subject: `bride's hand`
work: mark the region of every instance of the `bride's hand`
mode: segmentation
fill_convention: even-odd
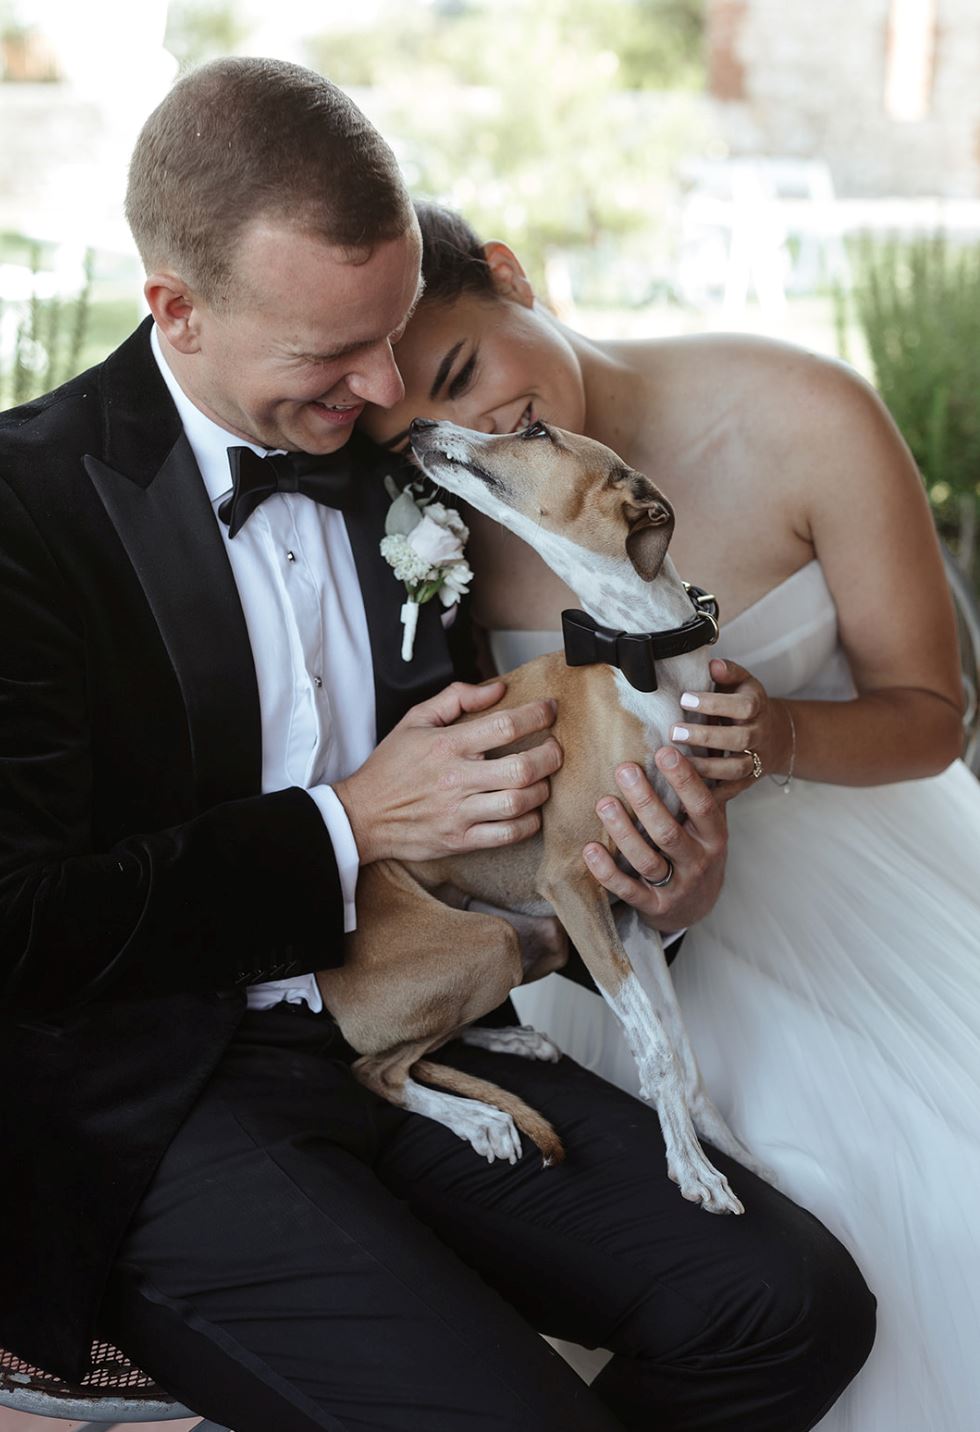
[[[681,722],[672,729],[671,738],[693,749],[691,763],[702,777],[720,782],[713,791],[717,800],[724,803],[754,784],[752,752],[758,754],[763,774],[786,772],[792,744],[792,732],[789,713],[785,702],[771,700],[761,683],[746,670],[734,662],[715,658],[710,661],[711,674],[717,685],[715,692],[685,693],[681,704],[704,718],[704,724]],[[698,748],[710,754],[697,755]]]

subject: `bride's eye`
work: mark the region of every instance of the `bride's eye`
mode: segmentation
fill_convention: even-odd
[[[550,434],[546,426],[541,421],[535,421],[521,431],[520,435],[522,439],[535,439],[543,437],[550,439]]]
[[[450,383],[446,393],[450,401],[455,401],[464,395],[471,386],[475,377],[477,369],[477,352],[475,348],[470,356]]]

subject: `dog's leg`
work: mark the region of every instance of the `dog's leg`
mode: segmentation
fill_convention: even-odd
[[[556,1062],[561,1056],[560,1051],[548,1037],[538,1032],[530,1026],[492,1027],[475,1025],[464,1029],[459,1037],[463,1043],[495,1052],[502,1052],[533,1060]]]
[[[323,1000],[349,1042],[360,1054],[382,1056],[394,1047],[416,1042],[422,1052],[448,1040],[463,1026],[497,1008],[521,980],[522,967],[519,937],[507,920],[447,906],[433,896],[404,865],[381,860],[362,867],[358,881],[358,906],[367,916],[358,929],[346,937],[344,964],[317,974]]]
[[[708,1094],[685,1026],[659,936],[641,920],[636,910],[628,906],[618,906],[614,913],[616,927],[635,973],[663,1023],[680,1064],[683,1077],[686,1102],[696,1129],[701,1137],[766,1181],[774,1184],[775,1176],[734,1134]]]
[[[545,1165],[561,1162],[565,1154],[560,1140],[549,1122],[515,1095],[487,1081],[448,1066],[437,1064],[420,1057],[431,1050],[434,1041],[406,1043],[391,1051],[357,1060],[351,1070],[363,1085],[388,1102],[436,1121],[464,1140],[491,1163],[498,1158],[514,1163],[521,1156],[522,1148],[518,1127],[540,1148]],[[433,1089],[416,1081],[412,1074],[444,1087]]]
[[[433,893],[450,908],[496,917],[508,922],[519,942],[524,984],[531,978],[538,979],[565,964],[568,952],[568,939],[554,916],[531,916],[507,910],[468,895],[447,883],[438,887]],[[548,1037],[525,1025],[512,1027],[495,1027],[473,1026],[465,1028],[458,1037],[467,1045],[535,1060],[554,1062],[561,1057],[558,1049]]]
[[[564,966],[568,957],[568,939],[555,916],[533,916],[505,909],[469,895],[448,884],[443,884],[433,892],[440,901],[453,908],[502,918],[512,926],[519,941],[524,983],[538,979]]]
[[[421,1085],[407,1076],[403,1089],[403,1106],[410,1111],[421,1114],[441,1124],[466,1141],[491,1164],[498,1158],[515,1164],[523,1151],[517,1127],[508,1113],[476,1100],[457,1096]]]
[[[362,1057],[353,1064],[352,1071],[360,1082],[386,1101],[434,1120],[471,1144],[474,1150],[491,1161],[500,1157],[512,1163],[521,1155],[521,1142],[515,1123],[510,1114],[483,1102],[423,1086],[410,1076],[409,1070],[431,1048],[432,1040],[426,1040],[403,1045],[378,1055]]]
[[[435,1063],[430,1060],[418,1060],[412,1072],[442,1089],[465,1096],[466,1100],[488,1105],[495,1111],[509,1115],[518,1129],[529,1137],[541,1153],[544,1167],[548,1167],[563,1161],[565,1157],[564,1147],[551,1124],[537,1111],[516,1095],[488,1081],[450,1066]]]
[[[602,993],[620,1021],[639,1072],[642,1095],[656,1106],[664,1136],[669,1176],[677,1183],[683,1196],[715,1213],[741,1213],[745,1210],[723,1175],[709,1162],[698,1141],[685,1096],[683,1071],[664,1026],[631,966],[618,934],[605,892],[588,877],[565,873],[542,883],[541,894],[551,902]]]
[[[546,1162],[558,1162],[563,1156],[560,1140],[547,1121],[514,1095],[490,1083],[441,1066],[417,1063],[427,1054],[459,1035],[469,1022],[495,1009],[521,979],[519,936],[508,921],[494,916],[468,912],[442,904],[404,867],[388,860],[370,864],[361,871],[357,898],[371,914],[366,927],[347,937],[345,965],[317,974],[324,1000],[350,1044],[363,1056],[351,1066],[356,1077],[382,1099],[440,1122],[486,1157],[516,1159],[522,1153],[518,1127],[540,1147]],[[433,1090],[419,1083],[414,1074],[442,1087]]]

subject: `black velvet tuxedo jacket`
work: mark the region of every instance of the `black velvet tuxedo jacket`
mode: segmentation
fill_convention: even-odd
[[[260,715],[253,662],[235,583],[199,471],[151,352],[148,321],[106,362],[45,397],[0,417],[0,1223],[4,1249],[0,1282],[0,1344],[67,1378],[81,1375],[113,1252],[161,1154],[220,1057],[244,1010],[246,985],[337,964],[342,960],[343,905],[332,847],[316,805],[303,789],[260,795]],[[372,648],[379,735],[454,676],[436,602],[422,608],[414,661],[399,659],[401,587],[377,550],[389,501],[381,481],[392,462],[355,435],[356,498],[345,515],[366,608]]]

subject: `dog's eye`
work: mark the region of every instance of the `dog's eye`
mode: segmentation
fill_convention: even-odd
[[[520,432],[523,439],[551,438],[546,426],[541,421],[535,421]]]

